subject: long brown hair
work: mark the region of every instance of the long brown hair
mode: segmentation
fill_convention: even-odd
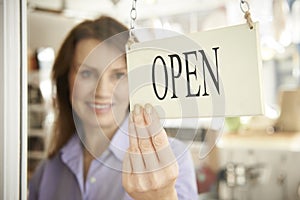
[[[69,75],[73,63],[76,45],[78,44],[78,42],[84,39],[98,39],[99,41],[103,41],[117,34],[128,30],[125,26],[112,18],[107,16],[102,16],[95,20],[87,20],[81,23],[72,29],[68,35],[65,39],[59,51],[53,66],[52,73],[52,77],[53,85],[56,90],[55,106],[55,112],[56,116],[54,125],[48,149],[48,157],[50,158],[54,156],[68,141],[75,132],[76,131],[75,122],[73,116],[72,108],[70,100]],[[118,43],[118,45],[122,45],[125,49],[125,38],[122,44]]]

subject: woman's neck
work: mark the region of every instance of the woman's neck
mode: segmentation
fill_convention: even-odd
[[[99,157],[107,148],[109,146],[110,142],[114,135],[117,130],[117,128],[108,128],[104,129],[89,127],[85,126],[84,129],[83,144],[86,149],[95,157]]]
[[[103,152],[107,149],[110,143],[110,142],[114,135],[116,131],[116,129],[110,129],[112,130],[95,128],[84,127],[84,133],[82,138],[83,148],[83,155],[84,161],[83,165],[84,175],[84,180],[86,180],[90,166],[93,160],[101,156]]]

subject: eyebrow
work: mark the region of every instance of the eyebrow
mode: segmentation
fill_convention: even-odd
[[[110,70],[116,71],[127,70],[126,66],[123,66],[119,67],[113,68]]]
[[[97,70],[97,68],[86,64],[84,63],[77,63],[75,66],[75,70],[78,71],[81,67],[88,68],[92,70]]]
[[[88,65],[84,63],[78,63],[78,67],[82,67],[81,66],[89,68],[95,68],[93,69],[97,68],[90,65]]]
[[[98,70],[98,68],[84,63],[77,63],[76,68],[77,71],[78,69],[79,71],[80,67],[84,67],[88,68],[92,70]],[[127,69],[126,64],[124,65],[119,65],[114,68],[111,68],[112,71],[121,71],[126,70],[127,72]]]

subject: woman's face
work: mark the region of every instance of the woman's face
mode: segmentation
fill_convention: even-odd
[[[83,39],[77,45],[75,51],[73,68],[70,72],[69,78],[70,96],[73,109],[79,117],[83,123],[84,127],[96,128],[100,128],[105,131],[115,131],[124,119],[128,111],[129,102],[128,95],[128,88],[127,73],[125,55],[110,45],[99,45],[100,41],[93,39]]]

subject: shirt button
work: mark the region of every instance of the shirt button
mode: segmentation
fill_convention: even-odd
[[[91,177],[90,179],[90,183],[95,183],[96,182],[96,178],[95,177]]]

